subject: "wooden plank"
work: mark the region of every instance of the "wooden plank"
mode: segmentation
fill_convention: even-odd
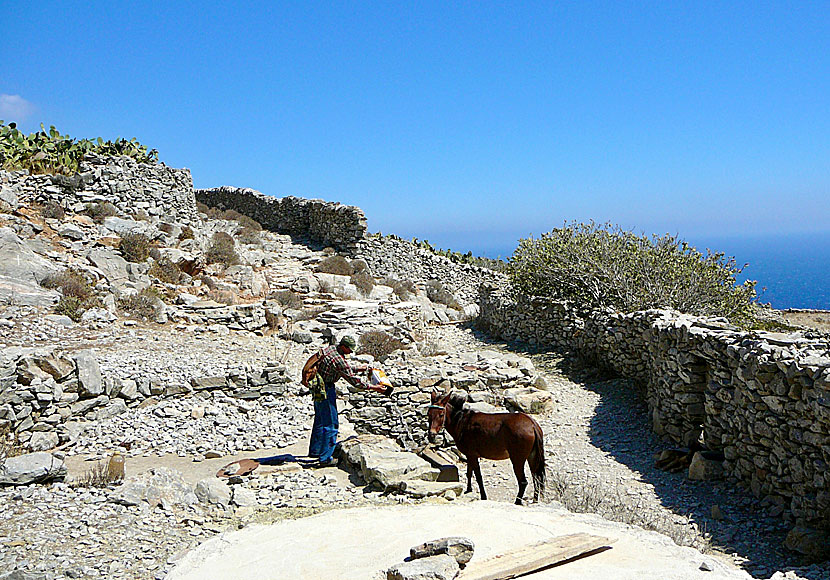
[[[538,543],[526,546],[477,562],[471,561],[457,577],[458,580],[506,580],[566,561],[610,545],[615,539],[581,533],[555,537]]]

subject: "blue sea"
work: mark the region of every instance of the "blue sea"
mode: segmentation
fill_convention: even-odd
[[[749,279],[757,281],[756,289],[761,303],[769,303],[776,309],[795,308],[830,309],[830,232],[808,234],[766,235],[685,238],[704,254],[707,248],[734,257],[739,265],[748,264],[738,281]],[[494,258],[511,256],[518,241],[498,243],[493,240],[469,240],[467,249],[459,250],[465,244],[456,239],[452,250],[463,251],[470,250],[476,255]]]

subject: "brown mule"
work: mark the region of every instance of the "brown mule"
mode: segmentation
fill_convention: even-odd
[[[429,427],[429,438],[431,442],[443,427],[452,437],[458,449],[467,459],[467,493],[472,492],[472,474],[475,473],[482,500],[486,497],[478,458],[497,460],[510,459],[518,482],[517,506],[521,504],[528,483],[524,469],[525,460],[529,465],[534,484],[534,502],[544,495],[545,477],[545,461],[542,429],[533,418],[523,413],[481,413],[463,409],[466,396],[449,392],[442,395],[433,390],[428,411]]]

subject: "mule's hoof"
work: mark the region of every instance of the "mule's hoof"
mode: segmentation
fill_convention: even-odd
[[[515,502],[515,505],[523,505],[523,502],[521,498],[517,498]]]

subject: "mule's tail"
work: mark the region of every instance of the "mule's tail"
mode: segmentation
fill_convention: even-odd
[[[546,475],[545,472],[545,453],[542,430],[538,422],[531,418],[533,422],[535,437],[534,443],[530,454],[528,458],[528,461],[534,485],[534,500],[537,501],[544,499]]]

